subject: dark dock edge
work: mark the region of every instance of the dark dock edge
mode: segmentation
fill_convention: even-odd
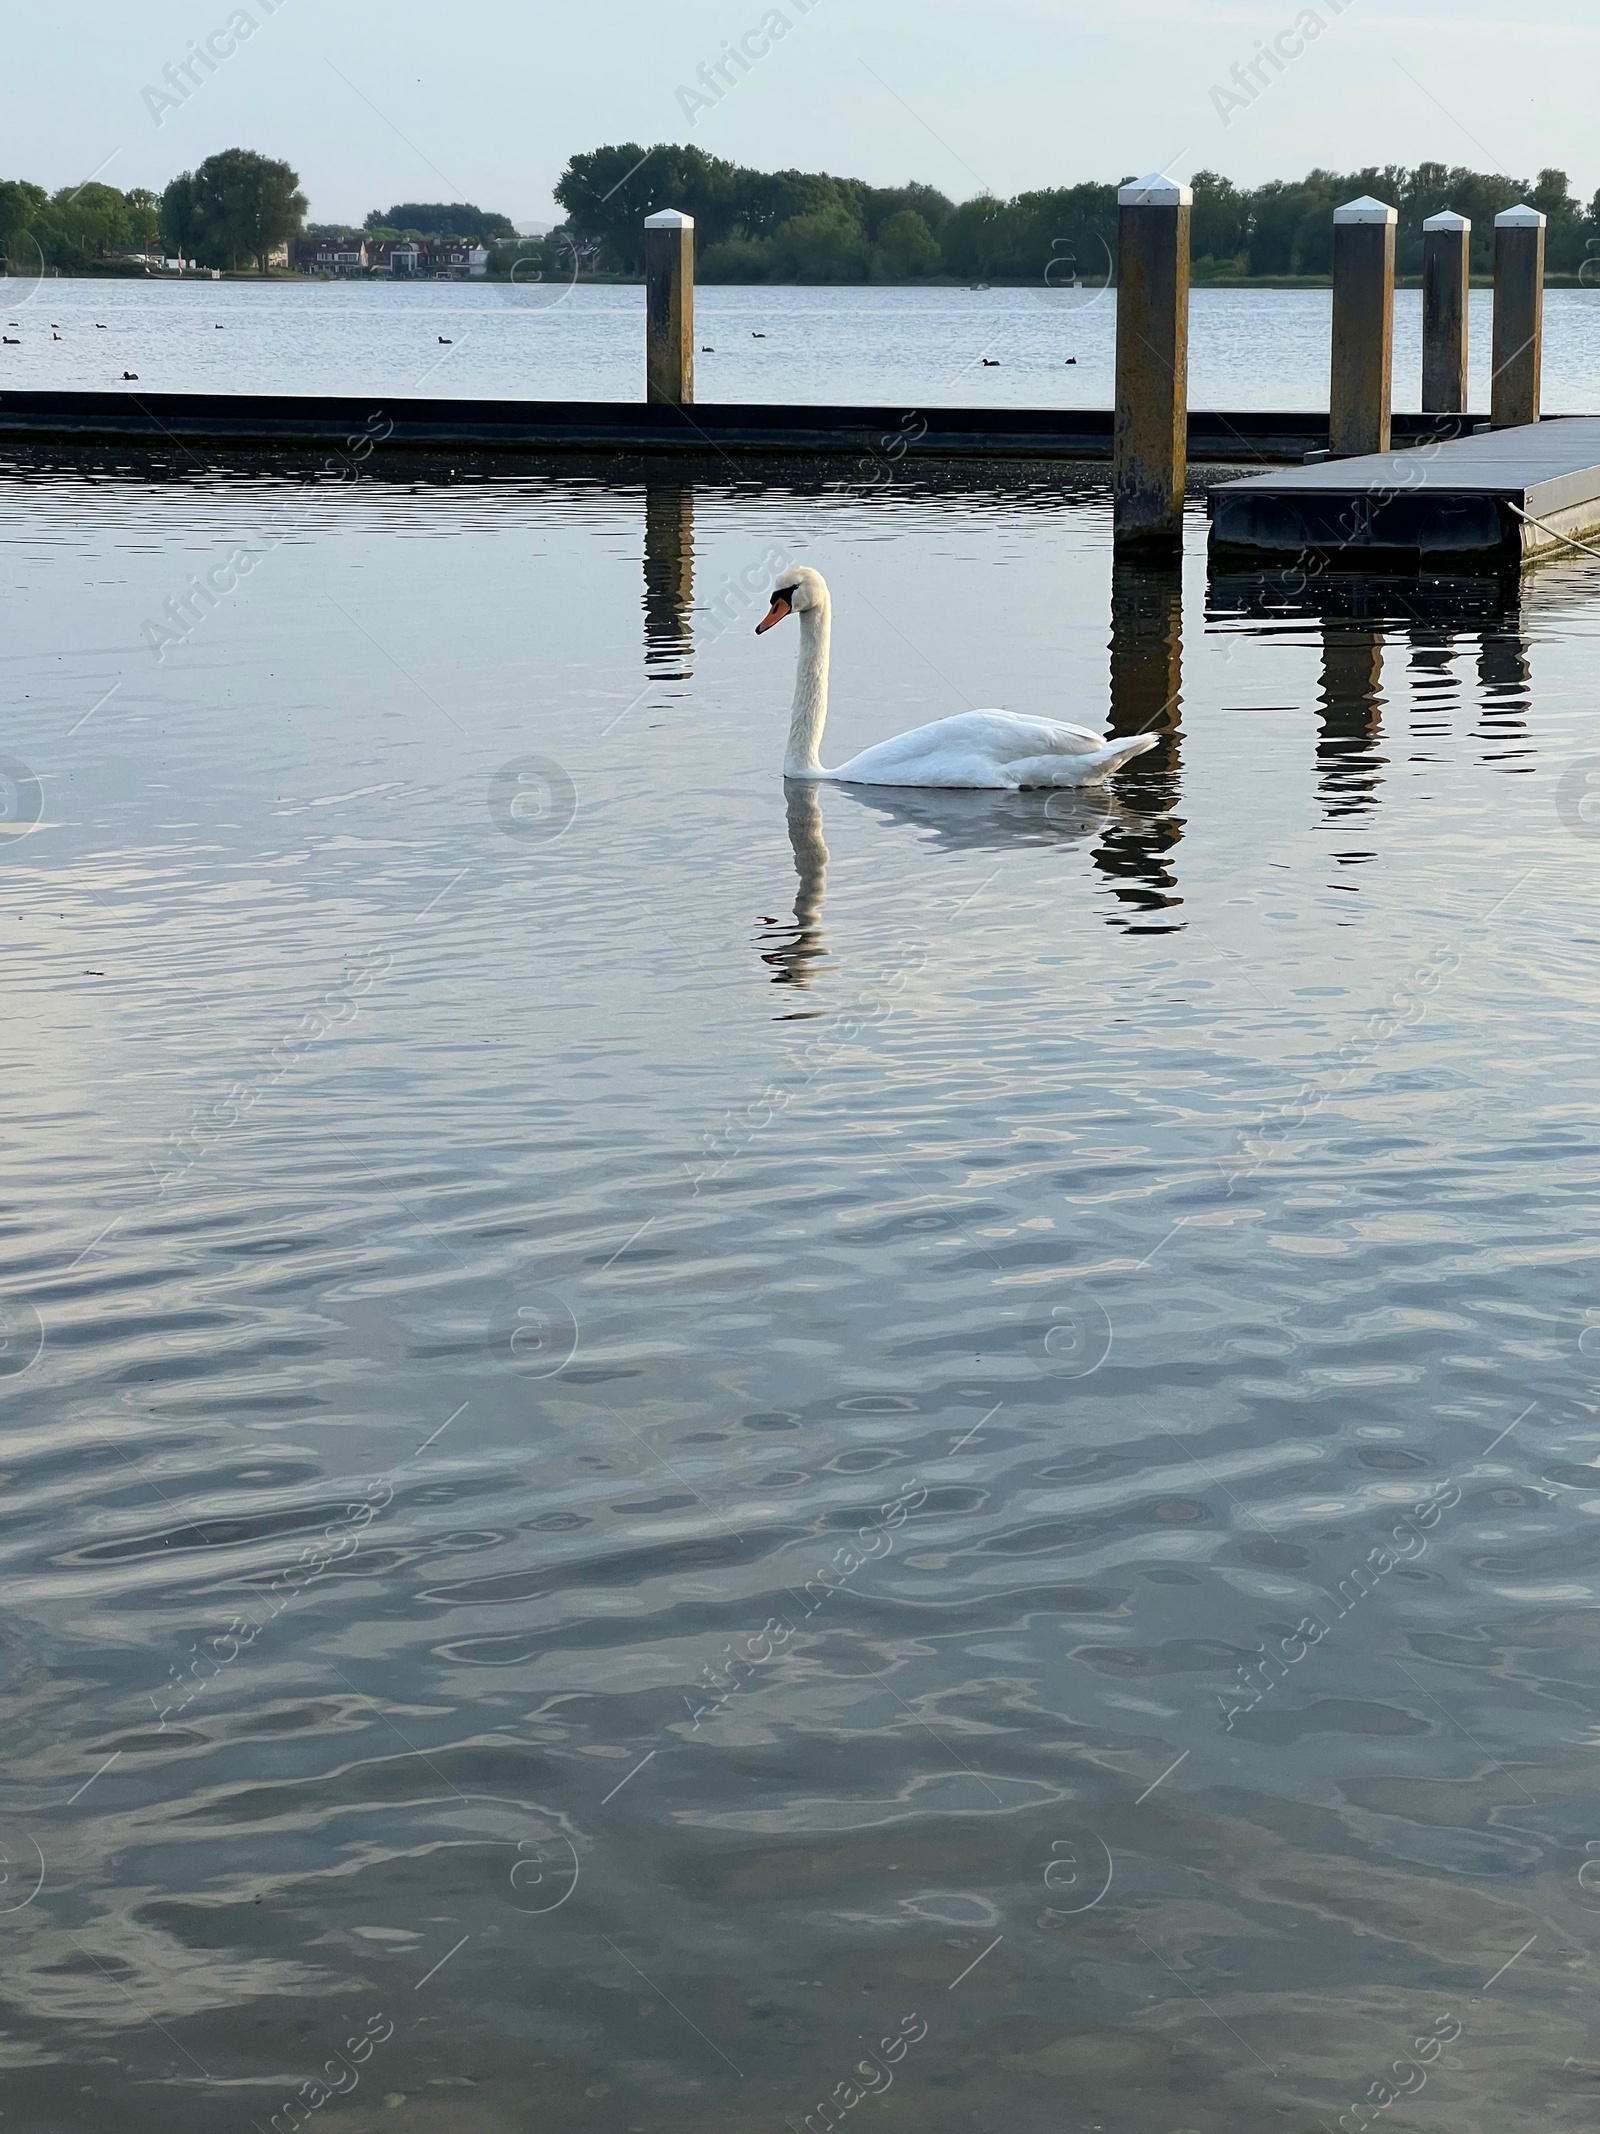
[[[1111,410],[1084,411],[712,404],[691,407],[633,402],[421,400],[382,396],[219,395],[8,391],[0,395],[0,445],[81,444],[300,452],[314,448],[357,461],[392,450],[525,455],[618,453],[638,457],[796,455],[861,460],[864,473],[912,459],[1111,460],[1114,424]],[[1328,445],[1328,416],[1317,412],[1199,412],[1188,416],[1189,457],[1210,463],[1297,462]],[[1476,418],[1396,415],[1393,441],[1402,448],[1462,436]]]

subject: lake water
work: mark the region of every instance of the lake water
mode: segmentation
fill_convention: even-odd
[[[549,399],[643,398],[643,292],[641,287],[143,282],[70,280],[0,283],[15,346],[0,346],[0,387],[115,389],[162,391],[378,393]],[[1105,288],[899,289],[705,287],[697,293],[697,394],[702,401],[891,405],[1106,407],[1112,403],[1116,292]],[[1199,409],[1314,409],[1327,407],[1330,298],[1328,291],[1197,290],[1192,301],[1190,402]],[[1552,414],[1600,411],[1600,290],[1550,290],[1546,304],[1545,405]],[[1402,290],[1396,298],[1395,407],[1420,406],[1420,293]],[[1473,406],[1487,412],[1492,296],[1478,289],[1471,298]]]
[[[1342,586],[1317,613],[1256,584],[1207,583],[1199,518],[1181,574],[1113,567],[1099,480],[874,495],[521,481],[473,487],[140,483],[15,470],[3,478],[7,1194],[0,1271],[5,2124],[31,2129],[776,2130],[868,2121],[927,2134],[1311,2134],[1393,2084],[1396,2126],[1540,2131],[1590,2123],[1599,1895],[1595,1121],[1600,1085],[1593,755],[1600,563],[1554,563],[1508,603],[1487,586]],[[779,773],[796,633],[751,634],[777,562],[823,567],[837,599],[831,759],[918,720],[993,702],[1162,734],[1110,798],[785,792]],[[247,548],[256,568],[156,660],[142,634],[194,575]],[[342,295],[225,290],[231,316],[334,317]]]

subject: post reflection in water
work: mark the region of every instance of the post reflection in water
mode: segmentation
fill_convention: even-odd
[[[1481,626],[1478,635],[1477,673],[1480,686],[1480,719],[1476,738],[1492,745],[1482,751],[1482,760],[1524,771],[1533,769],[1533,748],[1527,738],[1531,696],[1531,672],[1526,638],[1518,610],[1512,609],[1494,623]]]
[[[1475,640],[1479,719],[1473,735],[1481,743],[1480,760],[1514,773],[1533,770],[1535,752],[1528,730],[1532,683],[1527,636],[1518,602],[1509,599],[1494,613],[1479,619],[1474,630],[1450,629],[1437,613],[1425,610],[1409,623],[1410,677],[1413,699],[1412,734],[1419,738],[1441,737],[1466,694],[1456,660]]]
[[[1322,661],[1319,688],[1320,733],[1317,745],[1318,787],[1328,821],[1366,812],[1376,805],[1386,757],[1380,751],[1384,699],[1382,691],[1384,634],[1381,624],[1326,615],[1322,619]]]
[[[1412,701],[1411,730],[1413,739],[1428,740],[1448,733],[1451,709],[1460,696],[1460,682],[1455,663],[1460,634],[1441,620],[1419,614],[1409,625],[1407,633],[1410,650],[1408,677]]]
[[[692,675],[694,571],[694,491],[688,484],[650,482],[645,491],[644,556],[644,629],[646,673],[651,680],[683,680]]]
[[[1180,568],[1118,559],[1112,565],[1109,734],[1114,738],[1149,732],[1160,736],[1158,746],[1117,774],[1117,792],[1124,804],[1094,857],[1128,911],[1116,922],[1136,932],[1179,931],[1183,921],[1161,916],[1181,905],[1172,858],[1183,834],[1183,820],[1175,813],[1181,784],[1182,590]]]
[[[1421,761],[1432,760],[1431,744],[1445,741],[1470,692],[1460,656],[1477,644],[1478,741],[1488,743],[1481,760],[1515,772],[1532,769],[1534,751],[1527,734],[1531,682],[1523,610],[1527,592],[1517,577],[1484,576],[1383,578],[1361,573],[1325,573],[1313,579],[1301,571],[1216,575],[1210,583],[1209,614],[1248,618],[1277,633],[1301,620],[1317,629],[1320,646],[1318,790],[1329,823],[1367,813],[1377,807],[1389,759],[1385,743],[1385,718],[1393,727],[1398,676],[1385,692],[1385,644],[1410,647],[1405,682],[1410,714],[1409,737]]]

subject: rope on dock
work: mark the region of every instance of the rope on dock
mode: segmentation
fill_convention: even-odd
[[[1564,534],[1507,500],[1510,509],[1518,518],[1534,525],[1551,537],[1570,547],[1600,559],[1600,549],[1589,543],[1577,540]]]

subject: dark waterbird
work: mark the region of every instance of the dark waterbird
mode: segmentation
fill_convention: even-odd
[[[124,381],[137,381],[139,375],[125,370],[123,374]]]

